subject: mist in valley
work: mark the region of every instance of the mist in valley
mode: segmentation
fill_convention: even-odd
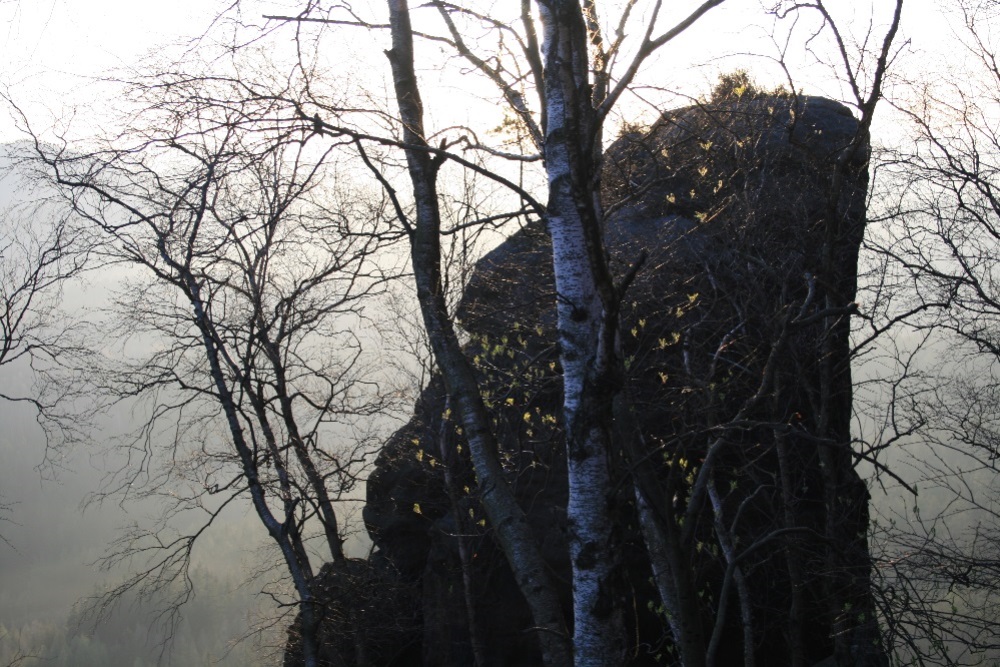
[[[289,628],[299,610],[293,581],[239,480],[230,487],[239,459],[226,449],[228,434],[211,399],[158,422],[150,416],[176,395],[130,398],[126,382],[101,395],[113,381],[71,380],[169,347],[169,341],[121,329],[130,322],[126,304],[151,284],[121,258],[104,256],[45,294],[41,331],[83,337],[92,350],[68,353],[71,363],[23,359],[0,365],[0,431],[0,667],[204,665],[281,666]],[[998,349],[993,331],[1000,331],[999,306],[986,300],[971,324],[947,313],[969,305],[955,297],[969,282],[961,276],[951,284],[915,260],[896,236],[922,240],[917,222],[939,208],[927,204],[928,192],[894,171],[903,125],[913,120],[896,109],[872,125],[876,171],[868,204],[871,217],[862,263],[852,342],[860,345],[853,363],[856,466],[871,492],[871,546],[883,615],[902,608],[892,638],[905,656],[934,652],[938,626],[951,628],[941,643],[957,647],[956,665],[976,665],[1000,657],[1000,642],[983,619],[989,613],[1000,533]],[[346,558],[367,558],[372,549],[360,515],[366,480],[380,446],[406,419],[432,365],[410,289],[392,286],[372,297],[370,310],[337,315],[329,330],[349,343],[332,342],[313,332],[302,347],[307,358],[331,352],[331,366],[360,349],[358,371],[346,383],[371,390],[372,404],[344,419],[317,417],[312,439],[344,448],[354,468],[328,478],[343,483],[344,494],[335,499]],[[66,200],[6,158],[1,159],[0,204],[6,225],[42,226],[65,214]],[[136,544],[156,544],[197,531],[190,559],[165,571],[178,578],[156,589],[147,586],[157,575],[118,589],[159,557],[160,551],[135,549]],[[492,228],[462,247],[457,234],[451,241],[450,297],[455,297],[475,261],[504,237]],[[371,205],[370,189],[331,186],[316,197],[318,207],[353,212]],[[336,560],[318,518],[305,519],[305,548],[316,565]],[[393,240],[377,250],[393,280],[411,281],[406,254]],[[161,286],[158,314],[179,322],[191,307]],[[455,200],[480,197],[473,183],[453,183]],[[974,266],[994,263],[994,248],[978,249]],[[720,67],[714,63],[683,75],[706,79]],[[26,143],[6,144],[3,155],[25,154]],[[850,87],[821,79],[819,94]],[[909,94],[921,87],[901,78],[895,83]],[[899,62],[912,64],[921,58],[900,49]],[[962,653],[961,643],[986,647],[974,655]],[[81,393],[53,400],[68,385]],[[686,102],[697,98],[671,93],[664,98]],[[338,471],[342,463],[332,454],[325,463]],[[960,263],[947,256],[941,265],[951,269]],[[289,276],[301,267],[286,258]],[[36,398],[53,414],[40,416]],[[324,139],[322,119],[312,134]],[[368,399],[359,389],[350,400]],[[997,109],[984,103],[989,118]]]

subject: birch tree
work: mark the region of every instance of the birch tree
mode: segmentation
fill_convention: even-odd
[[[622,484],[632,487],[645,546],[679,662],[691,667],[714,662],[727,612],[723,604],[708,627],[692,570],[698,566],[696,524],[711,525],[725,564],[726,586],[735,588],[747,629],[746,651],[752,656],[753,631],[742,559],[750,551],[793,532],[806,530],[793,519],[738,553],[734,516],[728,516],[717,467],[739,439],[726,437],[779,395],[777,371],[795,326],[822,321],[824,347],[807,368],[818,376],[816,422],[822,468],[827,617],[847,621],[830,629],[839,664],[884,663],[868,598],[867,493],[853,466],[848,422],[851,402],[849,359],[838,346],[848,336],[855,267],[835,249],[859,227],[846,229],[840,187],[865,160],[868,132],[892,50],[901,5],[899,1],[882,40],[853,60],[823,2],[777,7],[780,16],[816,12],[821,33],[833,35],[858,119],[857,130],[834,157],[823,212],[814,223],[823,238],[818,281],[808,277],[805,296],[785,303],[762,364],[751,373],[755,389],[740,408],[705,429],[713,434],[699,460],[683,462],[684,494],[667,497],[645,464],[650,454],[635,449],[628,467],[621,465],[635,440],[627,435],[631,405],[622,391],[626,375],[620,316],[630,287],[644,266],[643,254],[626,258],[624,270],[612,270],[602,233],[605,124],[652,56],[680,35],[710,17],[723,0],[703,1],[686,16],[666,18],[663,3],[626,2],[609,21],[595,1],[525,0],[501,18],[471,5],[435,1],[419,7],[438,27],[425,30],[405,0],[387,0],[388,20],[362,20],[350,6],[309,3],[296,15],[267,18],[294,27],[298,60],[287,79],[257,82],[234,78],[230,98],[196,92],[191,99],[230,116],[205,136],[234,131],[274,132],[276,142],[349,148],[384,192],[386,230],[405,233],[423,322],[461,434],[468,446],[481,502],[530,612],[544,665],[617,665],[625,660],[624,606],[612,505]],[[565,615],[561,595],[505,473],[496,432],[474,363],[467,357],[444,291],[441,242],[445,229],[441,177],[449,169],[470,170],[506,191],[511,219],[542,221],[551,241],[562,397],[560,420],[566,450],[568,550],[572,574],[572,615]],[[441,47],[492,86],[507,111],[506,126],[517,138],[503,146],[487,145],[483,128],[449,127],[437,131],[424,113],[420,47],[425,43]],[[237,443],[258,426],[265,450],[270,442],[264,423],[245,426],[239,419],[257,420],[261,402],[235,373],[239,367],[207,313],[198,277],[187,266],[196,255],[181,241],[179,255],[162,256],[164,270],[196,311],[200,349],[206,350],[213,395],[220,398],[246,479],[255,490],[252,449]],[[390,107],[319,91],[324,71],[312,65],[305,29],[314,25],[389,33]],[[309,574],[293,533],[302,518],[284,470],[274,470],[285,519],[266,513],[262,486],[252,498],[271,534],[287,553],[287,566]],[[191,233],[206,213],[217,156],[195,152],[199,170],[181,201],[190,218],[177,233]],[[306,629],[311,627],[308,576],[295,576]],[[168,75],[163,90],[174,90],[188,79]],[[136,206],[126,209],[142,222],[153,218]],[[175,227],[152,232],[165,245]],[[86,178],[65,183],[88,191]],[[794,131],[796,107],[788,106],[789,124]],[[98,203],[116,197],[97,191]],[[542,165],[527,176],[523,165]],[[318,659],[306,650],[306,665]],[[728,344],[723,335],[715,356]]]
[[[542,34],[536,37],[531,3],[523,3],[517,46],[523,54],[524,72],[515,76],[518,66],[476,55],[465,40],[455,17],[506,32],[504,27],[472,9],[433,2],[449,32],[442,38],[474,69],[496,85],[543,160],[548,187],[546,201],[535,210],[545,220],[552,244],[563,389],[562,423],[567,437],[569,546],[573,575],[572,658],[577,665],[614,664],[622,660],[621,610],[614,590],[615,552],[609,505],[612,496],[615,411],[625,374],[620,348],[619,316],[623,297],[643,258],[635,257],[632,268],[617,278],[610,273],[601,234],[602,209],[601,192],[603,123],[647,58],[721,2],[705,2],[669,30],[659,26],[660,3],[653,6],[632,58],[616,77],[609,70],[623,44],[628,9],[615,35],[606,39],[596,3],[540,1],[534,4]],[[413,264],[417,274],[438,264],[432,252],[417,251],[440,232],[434,181],[438,166],[451,156],[427,143],[414,64],[412,24],[406,2],[390,2],[391,62],[413,189],[415,211]],[[684,665],[700,665],[711,655],[706,638],[699,634],[689,570],[676,560],[683,550],[643,508],[655,495],[650,483],[637,494],[644,532],[667,614]],[[821,2],[809,7],[818,11],[844,52],[844,65],[862,117],[854,142],[845,148],[830,186],[824,280],[833,285],[833,239],[841,238],[840,186],[848,167],[864,149],[899,17],[900,2],[880,48],[868,89],[859,84],[835,23]],[[462,403],[479,397],[472,381],[458,382],[460,375],[469,376],[459,350],[435,347],[437,358],[474,452],[496,448],[488,439],[477,444],[472,436],[489,431],[479,406]],[[837,541],[842,531],[839,503],[866,502],[848,457],[825,450],[828,479],[827,538]],[[843,582],[831,585],[833,607],[866,597],[865,588],[864,557],[855,565],[831,556],[830,571],[843,572]],[[719,439],[710,449],[694,483],[686,521],[691,522],[705,492],[718,508],[711,461],[726,439]],[[441,288],[431,279],[421,286],[420,296],[432,342],[441,335],[453,339],[441,307],[431,316],[428,303]],[[832,353],[821,371],[829,396],[850,397],[850,376]],[[842,331],[828,340],[845,338],[847,330],[841,300],[848,289],[837,287],[827,294],[828,327]],[[837,650],[838,661],[858,663],[874,637],[847,639]],[[528,539],[513,535],[500,538],[509,554],[529,548]],[[521,89],[522,80],[532,81],[538,112],[535,118]],[[845,428],[827,421],[820,436],[843,440]],[[757,398],[770,393],[772,379],[765,372]],[[484,503],[494,522],[505,520],[485,497]],[[784,337],[778,337],[771,354],[782,354]],[[495,494],[492,478],[484,483]]]
[[[505,80],[501,72],[467,50],[449,15],[460,8],[435,3],[451,31],[456,48],[475,66],[500,85],[516,113],[525,118],[545,162],[549,193],[544,212],[553,246],[564,393],[563,415],[569,470],[569,539],[573,578],[573,636],[571,649],[554,634],[561,632],[551,585],[531,576],[541,565],[530,535],[504,529],[508,525],[524,525],[518,509],[506,510],[514,502],[489,459],[496,447],[491,438],[476,439],[489,432],[489,424],[468,361],[464,359],[441,301],[438,252],[440,217],[434,179],[437,165],[426,141],[418,86],[414,71],[413,32],[406,0],[389,2],[393,49],[388,52],[402,121],[416,210],[413,238],[413,262],[424,319],[450,394],[453,398],[468,438],[489,518],[501,531],[501,541],[542,631],[540,639],[546,664],[567,664],[600,665],[620,663],[625,652],[621,615],[612,580],[616,561],[609,508],[612,486],[610,454],[614,399],[621,387],[623,371],[619,347],[618,315],[627,279],[616,283],[608,269],[600,231],[600,175],[603,119],[649,55],[722,1],[708,1],[673,29],[654,36],[658,10],[654,12],[647,34],[626,74],[609,91],[607,55],[593,5],[585,9],[575,2],[539,2],[537,7],[543,32],[541,46],[534,34],[530,3],[522,3],[522,21],[528,34],[523,44],[527,62],[532,63],[542,122],[530,118],[522,97]]]
[[[425,14],[437,14],[442,31],[418,29],[406,0],[389,0],[387,22],[366,21],[347,8],[343,17],[310,6],[301,15],[267,17],[296,27],[299,45],[306,25],[347,26],[389,31],[393,45],[388,51],[398,123],[395,134],[376,134],[348,121],[353,111],[314,100],[321,113],[296,107],[297,116],[326,136],[353,138],[367,167],[392,198],[395,212],[410,238],[412,265],[425,326],[457,420],[468,443],[484,507],[534,619],[545,664],[618,664],[624,657],[622,599],[615,584],[617,549],[610,505],[622,470],[615,470],[621,428],[630,420],[621,391],[625,376],[619,317],[628,287],[644,262],[639,254],[617,276],[610,270],[601,227],[604,217],[602,194],[604,125],[651,56],[708,15],[722,0],[704,2],[672,24],[657,1],[637,20],[638,5],[629,1],[610,22],[596,3],[555,0],[521,3],[518,13],[502,17],[462,4],[435,2],[420,7]],[[465,356],[443,295],[440,241],[443,232],[439,175],[446,166],[473,170],[509,189],[526,213],[544,221],[551,241],[555,284],[568,484],[567,520],[572,582],[572,618],[562,617],[557,592],[497,459],[498,444],[473,366]],[[704,633],[692,576],[693,522],[707,504],[722,521],[720,497],[713,481],[715,460],[732,444],[723,436],[714,441],[695,473],[686,510],[670,530],[655,516],[670,502],[657,493],[655,482],[636,471],[637,504],[655,578],[682,663],[691,667],[710,661],[716,640]],[[829,340],[845,342],[853,277],[837,270],[836,244],[844,237],[840,187],[853,165],[862,160],[899,18],[900,2],[881,41],[863,62],[853,59],[824,3],[775,8],[781,17],[814,11],[843,58],[842,68],[861,118],[858,131],[831,172],[824,224],[823,317]],[[851,531],[849,556],[829,554],[828,569],[836,575],[829,585],[830,614],[836,616],[867,597],[867,551],[853,521],[844,522],[842,506],[863,510],[868,498],[847,451],[850,378],[846,360],[827,350],[818,370],[824,388],[818,437],[837,444],[822,448],[826,460],[826,538],[834,543]],[[420,39],[446,48],[496,90],[519,137],[512,152],[486,146],[474,128],[437,132],[427,126],[418,71]],[[842,662],[865,660],[864,651],[878,653],[872,613],[865,611],[865,637],[838,633],[837,659]],[[542,163],[544,184],[538,189],[469,157],[470,151],[493,159]],[[404,153],[411,190],[402,195],[386,164],[373,161],[364,146],[399,147]],[[754,396],[732,418],[737,424],[774,392],[773,364],[767,363]],[[787,334],[778,333],[770,346],[773,359],[784,354]],[[737,562],[722,522],[718,540]],[[872,66],[863,82],[858,68]]]
[[[96,253],[107,268],[121,269],[123,284],[103,333],[93,332],[89,345],[103,358],[98,365],[78,369],[65,381],[90,388],[98,405],[134,405],[141,424],[119,440],[126,462],[90,502],[159,499],[163,512],[153,526],[133,526],[111,545],[100,564],[109,569],[125,563],[142,564],[121,582],[91,602],[98,618],[130,593],[146,601],[166,593],[168,635],[193,591],[189,570],[196,543],[227,508],[247,498],[276,550],[294,594],[282,604],[301,613],[297,640],[307,665],[318,665],[316,631],[323,610],[315,601],[313,586],[319,572],[313,531],[334,568],[345,568],[343,505],[363,476],[373,442],[368,419],[391,410],[365,358],[365,304],[392,276],[372,259],[391,236],[361,233],[373,214],[363,199],[349,205],[337,200],[330,148],[315,153],[297,136],[258,135],[240,128],[241,111],[217,108],[203,98],[210,86],[235,83],[185,76],[162,87],[138,81],[128,93],[148,105],[127,132],[85,152],[36,140],[35,154],[75,215],[100,242]]]

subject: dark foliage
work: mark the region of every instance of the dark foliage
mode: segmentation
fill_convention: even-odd
[[[710,102],[665,113],[653,127],[624,134],[607,152],[605,171],[605,241],[615,270],[623,276],[646,255],[627,296],[621,334],[627,370],[627,405],[616,419],[621,450],[616,451],[618,534],[623,563],[617,595],[627,598],[631,664],[670,664],[675,659],[635,512],[634,477],[654,478],[661,519],[684,527],[706,636],[717,627],[716,664],[738,664],[744,653],[742,603],[751,615],[753,651],[759,664],[815,663],[836,652],[832,636],[845,633],[874,640],[868,594],[867,493],[853,469],[848,437],[851,403],[846,322],[854,299],[857,254],[863,231],[867,154],[854,156],[850,179],[831,197],[834,166],[858,129],[847,108],[825,99],[759,93],[734,82],[718,90]],[[407,607],[396,607],[394,623],[422,646],[423,665],[472,665],[477,644],[492,665],[537,664],[529,616],[476,499],[477,487],[439,380],[424,391],[411,422],[386,443],[369,483],[365,520],[394,585],[415,586],[421,618],[410,619]],[[476,365],[501,443],[505,469],[569,608],[569,569],[565,537],[566,476],[559,416],[561,389],[548,235],[540,223],[528,224],[478,263],[457,313],[469,337],[465,352]],[[715,506],[692,492],[692,481],[714,444],[719,452],[712,481]],[[734,561],[740,568],[742,604],[733,588]],[[841,225],[830,231],[831,207]],[[352,640],[337,634],[338,647]]]

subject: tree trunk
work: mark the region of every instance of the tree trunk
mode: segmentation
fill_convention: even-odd
[[[544,102],[546,113],[544,153],[549,189],[547,222],[552,241],[564,394],[563,419],[567,442],[569,542],[573,583],[575,663],[578,667],[621,664],[625,652],[621,607],[613,583],[617,562],[610,505],[612,497],[611,453],[614,397],[621,389],[623,370],[618,348],[618,299],[606,265],[595,193],[599,192],[599,148],[595,148],[597,126],[590,87],[587,33],[579,3],[567,0],[551,0],[538,3],[543,28],[544,78]]]
[[[448,313],[442,286],[440,262],[440,214],[436,183],[439,165],[423,147],[427,146],[423,129],[423,111],[414,69],[412,30],[406,0],[388,0],[393,46],[387,53],[391,66],[406,148],[406,157],[414,194],[416,213],[411,233],[411,255],[421,312],[435,358],[468,442],[484,509],[534,619],[544,664],[550,667],[565,667],[572,663],[572,655],[556,590],[526,518],[504,476],[489,416],[481,397],[473,369],[463,353]]]
[[[220,353],[209,317],[199,293],[199,286],[194,277],[187,273],[184,280],[187,292],[195,313],[195,321],[200,331],[212,378],[236,448],[255,510],[271,537],[279,546],[299,598],[300,618],[300,640],[304,667],[318,667],[317,624],[312,589],[313,574],[305,551],[301,544],[294,518],[294,504],[286,497],[285,520],[280,523],[268,506],[264,490],[259,480],[258,469],[253,451],[246,441],[240,424],[235,400],[223,373]],[[164,254],[165,259],[179,270],[184,271],[179,265]]]

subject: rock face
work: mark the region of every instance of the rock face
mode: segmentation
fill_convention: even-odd
[[[865,664],[860,654],[877,641],[868,597],[867,494],[852,467],[850,447],[851,388],[847,320],[856,289],[857,256],[864,229],[867,154],[844,155],[858,128],[848,109],[828,99],[726,91],[709,103],[666,112],[655,125],[626,133],[607,150],[604,176],[605,240],[613,268],[622,276],[644,252],[647,258],[627,293],[620,337],[627,370],[626,411],[619,416],[621,436],[639,439],[642,456],[613,452],[620,475],[619,519],[623,606],[627,611],[630,665],[670,664],[675,656],[634,510],[631,469],[648,465],[675,513],[683,513],[691,480],[711,443],[722,442],[715,480],[727,529],[745,554],[740,561],[749,599],[756,664],[813,664],[835,654],[841,664]],[[420,654],[424,665],[538,665],[528,612],[482,514],[460,433],[450,420],[441,381],[436,378],[423,393],[411,421],[385,445],[370,479],[364,517],[377,551],[383,583],[409,592],[382,605],[398,656],[327,664],[411,665]],[[561,400],[550,245],[541,222],[519,230],[478,263],[457,312],[488,403],[494,413],[509,476],[570,610],[569,567],[564,533],[566,492],[563,443],[557,416]],[[706,637],[719,619],[721,642],[716,665],[744,664],[744,624],[735,590],[725,611],[716,615],[726,565],[706,506],[693,530],[693,570],[703,601]],[[329,653],[359,655],[351,643],[385,647],[383,639],[339,631],[332,619],[325,635],[346,645]],[[833,177],[836,161],[847,167],[839,180]]]

